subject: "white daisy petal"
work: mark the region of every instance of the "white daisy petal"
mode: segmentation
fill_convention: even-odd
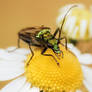
[[[1,92],[19,92],[21,88],[25,85],[26,79],[25,77],[21,77],[13,81],[7,85],[3,88],[2,87]]]
[[[67,12],[72,6],[76,5],[80,8],[84,8],[86,7],[82,4],[74,3],[76,4],[70,4],[65,6],[58,11],[63,12]]]
[[[85,35],[87,28],[87,20],[81,20],[80,23],[80,36],[82,39]]]
[[[92,87],[92,68],[87,67],[82,65],[82,69],[84,77],[84,81],[85,79]]]
[[[0,49],[0,60],[5,60],[14,61],[14,60],[18,61],[18,60],[22,61],[26,60],[26,56],[24,55],[20,55],[16,53],[12,52],[10,52],[10,53],[2,49]]]
[[[68,44],[68,48],[78,57],[80,63],[83,64],[92,64],[92,55],[90,54],[81,54],[81,52],[74,46],[72,44]]]
[[[81,56],[80,54],[78,58],[81,64],[92,64],[92,55],[90,54],[81,54]]]
[[[60,14],[60,15],[57,19],[56,21],[59,27],[61,26],[61,22],[63,19],[65,15],[65,12],[64,14]]]
[[[35,87],[34,87],[30,89],[30,92],[40,92],[40,89]]]
[[[30,88],[31,84],[26,82],[25,86],[24,84],[23,86],[20,90],[20,91],[17,92],[30,92]]]
[[[62,31],[64,32],[68,39],[72,39],[71,38],[78,41],[79,40],[90,40],[88,39],[92,38],[92,15],[90,11],[88,10],[86,10],[85,6],[81,4],[71,4],[67,5],[61,8],[60,10],[60,14],[57,19],[56,23],[58,24],[56,25],[61,25],[62,23],[62,21],[64,17],[67,12],[72,6],[76,5],[78,6],[73,8],[75,9],[71,9],[69,13],[70,13],[69,17],[67,13],[67,17],[66,15],[67,18],[64,20],[66,20],[64,24],[63,30]],[[71,17],[73,16],[74,17],[75,15],[76,19],[76,23],[75,20]],[[76,10],[76,14],[75,12]],[[90,23],[89,21],[90,19]]]
[[[16,47],[14,46],[10,47],[9,47],[5,50],[8,51],[12,51],[16,49]]]
[[[80,90],[76,90],[76,92],[83,92]]]
[[[66,31],[69,27],[71,24],[69,23],[73,20],[71,20],[71,16],[68,16],[68,17],[65,24],[63,28],[63,31]]]
[[[74,4],[67,5],[63,7],[61,7],[61,9],[59,11],[60,14],[56,21],[57,24],[60,25],[62,24],[60,24],[68,10],[73,6],[76,5],[80,8],[84,8],[85,6],[82,4],[76,4],[78,3]],[[67,14],[67,16],[71,14],[72,12],[72,10],[68,12],[70,13]],[[75,6],[75,8],[76,8],[76,7]]]
[[[22,55],[26,55],[30,53],[30,50],[29,50],[22,48],[20,49],[16,49],[15,53],[21,54]]]
[[[92,92],[92,85],[89,85],[87,81],[84,80],[83,82],[88,91],[88,92]]]
[[[30,50],[28,50],[24,48],[17,48],[16,50],[16,47],[10,47],[5,50],[9,52],[10,50],[11,52],[9,53],[15,53],[23,55],[26,55],[30,53]],[[13,52],[13,50],[14,50],[14,51]]]
[[[70,36],[73,31],[74,27],[76,23],[76,17],[75,16],[71,16],[70,18],[71,22],[70,20],[70,25],[68,25],[68,29],[69,31],[68,36]]]
[[[72,45],[74,44],[69,44],[67,45],[70,50],[78,57],[80,56],[80,52],[77,48]]]
[[[0,81],[9,80],[14,78],[24,73],[24,63],[22,62],[13,62],[2,60],[0,60]]]
[[[79,29],[79,27],[77,26],[75,26],[74,31],[72,33],[71,37],[75,39],[78,31]]]

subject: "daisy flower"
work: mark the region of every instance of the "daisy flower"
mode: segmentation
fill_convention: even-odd
[[[59,15],[57,19],[57,25],[60,27],[62,25],[62,21],[66,13],[69,9],[71,7],[74,5],[76,5],[79,7],[75,7],[71,9],[67,16],[62,30],[65,35],[67,36],[68,40],[77,40],[75,41],[83,40],[87,40],[92,39],[92,12],[86,8],[83,4],[69,4],[71,5],[67,5],[61,8],[60,11]]]
[[[85,92],[92,92],[92,88],[91,86],[92,82],[91,79],[92,75],[91,74],[92,70],[86,66],[84,65],[88,64],[86,65],[92,64],[91,60],[86,62],[86,60],[89,60],[86,57],[88,55],[82,55],[77,49],[70,45],[69,46],[70,50],[72,50],[72,52],[68,50],[66,50],[64,46],[60,46],[60,47],[64,54],[64,58],[63,58],[60,56],[58,60],[58,61],[60,64],[60,66],[57,66],[56,62],[52,59],[54,58],[44,56],[39,53],[41,53],[41,49],[36,48],[34,49],[35,55],[30,62],[30,63],[27,67],[27,62],[28,62],[31,55],[29,50],[23,49],[21,48],[16,50],[16,51],[9,53],[8,51],[12,50],[13,48],[4,49],[0,49],[0,81],[13,80],[5,86],[5,87],[0,90],[0,92],[40,92],[41,90],[45,90],[42,92],[81,92],[85,89],[86,91],[83,92]],[[46,53],[50,53],[55,56],[51,49],[48,49]],[[92,58],[92,56],[89,55],[89,59]],[[80,63],[78,61],[78,59],[81,61],[81,66]],[[73,51],[75,54],[75,55],[72,53]],[[79,54],[79,58],[78,56],[77,54]],[[76,55],[78,58],[77,60]],[[82,58],[84,58],[85,56],[85,59]],[[28,54],[30,55],[27,55]]]

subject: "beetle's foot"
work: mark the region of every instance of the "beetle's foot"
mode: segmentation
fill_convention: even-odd
[[[57,62],[57,65],[60,66],[59,62]]]

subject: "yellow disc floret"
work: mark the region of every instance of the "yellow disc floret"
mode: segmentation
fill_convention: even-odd
[[[49,56],[45,56],[41,55],[41,51],[43,50],[36,48],[38,49],[34,49],[35,54],[31,61],[30,60],[30,64],[28,65],[29,66],[25,65],[25,75],[27,79],[27,81],[31,83],[34,86],[38,87],[45,92],[74,92],[74,90],[79,89],[82,83],[83,77],[81,69],[80,64],[77,59],[75,55],[74,55],[68,50],[66,50],[64,46],[60,46],[60,47],[63,52],[64,56],[62,59],[62,53],[59,57],[61,58],[59,59],[57,58],[51,49],[49,49],[45,52],[51,54],[56,58],[60,65],[58,66],[54,59],[53,58]],[[26,63],[26,65],[29,60],[31,56],[32,55],[29,55],[27,60]]]

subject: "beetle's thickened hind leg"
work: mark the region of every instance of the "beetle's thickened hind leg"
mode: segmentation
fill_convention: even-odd
[[[32,55],[27,63],[27,67],[28,66],[30,62],[34,55],[34,53],[30,45],[29,44],[29,48],[32,54]]]
[[[59,63],[53,55],[49,54],[44,54],[47,49],[48,48],[44,48],[44,50],[40,53],[45,56],[49,56],[53,57],[53,58],[56,62],[59,67]]]

